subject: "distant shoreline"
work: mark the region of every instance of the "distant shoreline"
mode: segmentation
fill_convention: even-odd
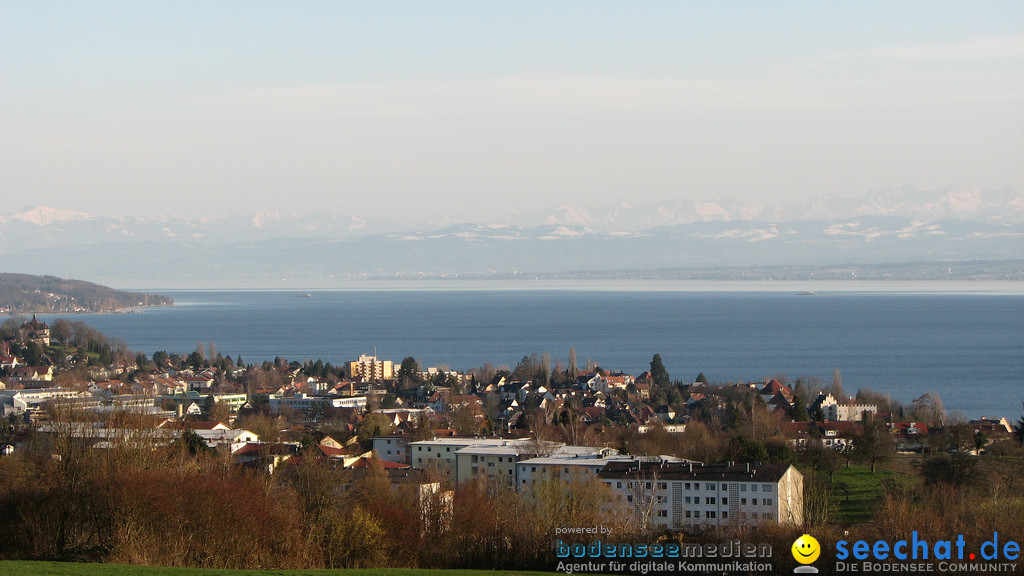
[[[145,309],[172,307],[175,305],[173,301],[165,304],[156,304],[126,307],[111,309],[99,309],[72,311],[58,311],[47,309],[4,311],[3,315],[9,317],[33,315],[52,316],[70,316],[85,315],[108,314],[121,314],[142,313],[141,311]]]
[[[181,287],[155,286],[132,288],[164,293],[227,292],[273,292],[315,295],[328,292],[403,291],[556,291],[663,292],[788,292],[795,293],[812,292],[816,294],[869,292],[888,293],[980,294],[1003,295],[1024,295],[1024,280],[820,280],[689,280],[667,279],[555,279],[520,277],[512,279],[450,278],[416,278],[370,279],[339,282],[316,282],[223,286],[197,286]]]

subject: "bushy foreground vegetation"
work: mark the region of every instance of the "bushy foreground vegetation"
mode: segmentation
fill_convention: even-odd
[[[280,468],[273,476],[238,466],[224,454],[194,450],[185,440],[155,451],[150,443],[128,437],[116,440],[107,449],[94,449],[61,430],[72,421],[53,418],[54,433],[38,439],[18,454],[0,459],[0,552],[0,558],[104,562],[212,568],[287,569],[374,567],[423,567],[509,569],[550,568],[554,524],[589,525],[597,521],[599,499],[590,486],[563,486],[554,482],[525,499],[509,489],[478,483],[424,495],[415,489],[394,489],[382,470],[372,468],[360,478],[310,454]]]

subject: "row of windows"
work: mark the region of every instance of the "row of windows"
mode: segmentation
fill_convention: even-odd
[[[684,500],[686,504],[700,504],[700,497],[694,497],[686,496]],[[710,505],[716,505],[716,497],[705,497],[705,504]],[[773,505],[773,498],[764,498],[762,501],[763,505],[768,506]],[[721,506],[728,506],[728,498],[724,496],[721,500]],[[747,505],[748,498],[742,497],[740,500],[740,505]],[[751,505],[758,505],[758,498],[750,498]],[[662,504],[665,500],[660,497],[656,501]]]
[[[471,462],[486,461],[487,456],[471,455]],[[505,460],[505,457],[498,457],[498,462],[502,464]],[[508,457],[508,462],[511,463],[515,461],[513,457]],[[536,471],[535,469],[532,471]]]
[[[732,484],[730,488],[746,492],[750,486],[750,491],[756,492],[760,490],[769,493],[774,491],[774,484],[747,484]],[[701,483],[697,482],[686,482],[682,484],[684,490],[701,490]],[[714,483],[704,483],[704,491],[715,491],[719,489],[718,485]],[[668,482],[658,482],[656,487],[660,490],[668,490]],[[652,489],[652,482],[647,482],[642,484],[645,489]],[[720,487],[723,490],[729,489],[730,485],[724,484]],[[622,489],[622,482],[617,482],[616,487]],[[634,487],[634,483],[630,481],[629,488]]]
[[[475,475],[479,472],[479,469],[475,466],[471,468],[471,472],[474,476]],[[512,470],[507,470],[508,474],[510,475],[512,474]],[[493,463],[490,463],[488,468],[493,467]],[[493,471],[490,471],[487,473],[493,475]],[[525,484],[525,480],[524,479],[523,484]]]
[[[684,498],[686,504],[700,504],[700,497],[692,497],[688,496]],[[716,497],[705,497],[705,504],[711,505],[715,505],[717,501]],[[722,505],[727,507],[728,503],[728,498],[722,498]]]
[[[686,518],[700,518],[701,516],[700,511],[692,511],[688,510],[684,513]],[[704,511],[704,518],[711,519],[717,518],[717,511]],[[723,510],[722,515],[723,520],[728,518],[728,512]]]
[[[530,466],[530,473],[537,473],[537,466]],[[563,467],[563,474],[570,474],[570,467]],[[586,467],[581,469],[585,473],[591,473],[594,471]],[[514,461],[510,457],[510,462]],[[525,465],[522,469],[525,470]],[[501,461],[500,457],[498,461]]]
[[[754,492],[758,492],[759,486],[762,492],[770,493],[774,491],[774,485],[770,484],[750,484],[750,491]],[[700,490],[700,483],[694,483],[686,482],[684,485],[684,490]],[[716,484],[709,483],[705,485],[705,491],[716,491]],[[658,490],[667,490],[669,485],[665,482],[658,482]],[[738,484],[740,492],[746,492],[749,484]],[[623,481],[615,481],[615,488],[623,489]],[[647,482],[642,484],[645,489],[651,489],[653,483]],[[632,488],[639,483],[629,482],[627,487]],[[612,483],[609,480],[604,483],[610,487]],[[733,483],[733,490],[737,485]],[[568,467],[564,471],[568,473]],[[533,471],[536,471],[534,467]]]
[[[701,518],[701,511],[693,511],[687,510],[684,517],[696,519]],[[704,511],[704,518],[708,519],[712,519],[716,518],[716,511]],[[768,520],[772,519],[772,513],[761,513],[761,519]],[[729,517],[727,511],[722,511],[721,516],[722,519],[728,519]],[[750,518],[757,518],[757,514],[752,514]],[[659,513],[659,517],[665,517],[667,516]]]

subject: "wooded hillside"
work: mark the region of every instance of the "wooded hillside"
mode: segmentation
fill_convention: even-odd
[[[109,311],[134,307],[168,305],[173,304],[173,299],[161,295],[121,291],[86,281],[64,279],[52,276],[39,276],[23,274],[0,273],[0,313],[5,314],[88,312]]]

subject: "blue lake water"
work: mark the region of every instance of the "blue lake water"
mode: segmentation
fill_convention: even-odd
[[[102,314],[73,317],[126,342],[129,348],[150,354],[158,350],[186,353],[214,341],[218,352],[252,362],[282,357],[299,361],[320,358],[335,365],[371,353],[396,362],[413,355],[424,367],[443,363],[459,371],[489,364],[514,366],[524,355],[550,353],[552,361],[566,364],[570,348],[574,346],[580,367],[589,359],[606,369],[638,374],[648,368],[653,353],[659,353],[672,378],[689,381],[702,372],[713,382],[757,381],[781,372],[790,377],[817,376],[827,384],[838,367],[848,393],[862,387],[887,392],[906,403],[925,392],[938,391],[948,410],[961,410],[969,417],[996,415],[1019,418],[1024,400],[1024,296],[1019,294],[848,292],[827,292],[808,297],[786,292],[589,291],[585,290],[429,290],[367,291],[315,292],[304,298],[293,292],[164,292],[177,300],[174,307],[146,310],[139,314]]]

